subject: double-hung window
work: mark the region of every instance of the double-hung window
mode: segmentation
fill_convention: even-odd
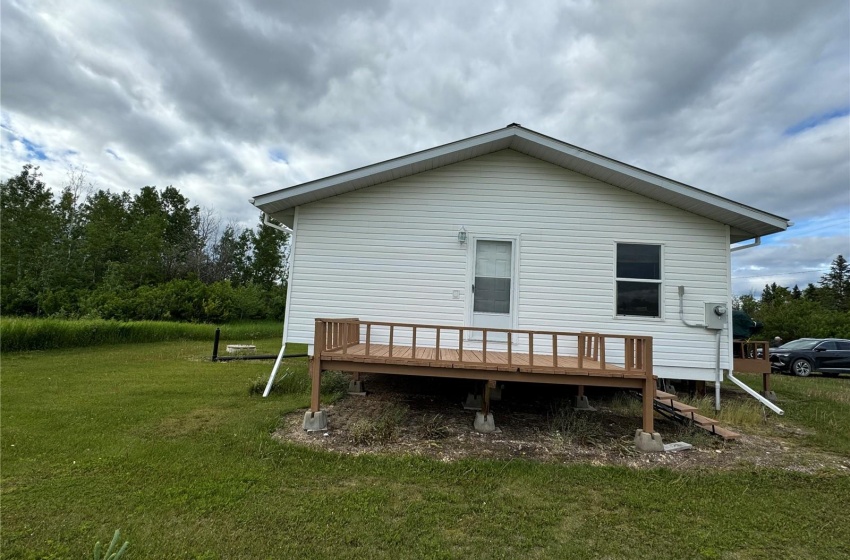
[[[661,317],[661,245],[628,243],[617,243],[616,248],[616,315],[623,316]]]

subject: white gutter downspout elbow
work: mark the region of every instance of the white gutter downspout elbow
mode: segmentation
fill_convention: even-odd
[[[733,252],[759,246],[761,243],[761,236],[757,236],[753,243],[748,244],[740,246],[730,248],[730,252]]]
[[[276,224],[270,221],[269,215],[264,212],[263,215],[263,220],[262,224],[273,228],[288,234],[291,234],[293,230],[281,224]]]

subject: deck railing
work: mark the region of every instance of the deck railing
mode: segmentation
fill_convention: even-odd
[[[357,356],[376,357],[374,350],[376,345],[388,346],[387,352],[380,357],[401,359],[401,352],[411,349],[410,355],[403,358],[412,362],[443,362],[461,364],[483,364],[520,367],[516,359],[521,357],[523,367],[556,370],[618,372],[652,376],[652,338],[645,336],[580,332],[539,331],[474,327],[399,323],[375,321],[364,321],[354,318],[331,319],[321,318],[315,320],[315,353],[320,356],[325,353],[346,355],[352,347],[358,346]],[[467,333],[480,333],[482,340],[473,342],[475,351],[480,353],[482,359],[468,360],[464,351],[473,349],[465,338]],[[433,358],[417,358],[417,348],[434,348]],[[506,337],[504,349],[493,349],[494,333]],[[526,343],[527,351],[517,351],[515,339]],[[382,331],[380,338],[389,344],[375,342],[377,328]],[[574,354],[564,354],[564,348],[576,349]],[[406,344],[398,344],[400,334]],[[610,362],[613,353],[617,359]]]
[[[769,374],[771,370],[769,355],[769,345],[767,341],[733,341],[733,370],[741,372]]]

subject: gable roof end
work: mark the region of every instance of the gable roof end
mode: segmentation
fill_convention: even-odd
[[[508,127],[415,153],[260,195],[251,200],[253,204],[267,214],[290,225],[294,207],[449,165],[505,149],[511,149],[647,197],[730,226],[733,243],[784,231],[791,223],[786,219],[667,178],[512,124]]]

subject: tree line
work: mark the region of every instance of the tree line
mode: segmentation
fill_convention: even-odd
[[[173,186],[162,189],[146,185],[138,194],[116,193],[86,185],[85,173],[74,169],[58,197],[44,182],[38,167],[26,164],[19,174],[0,184],[0,313],[14,315],[132,320],[168,320],[223,322],[242,319],[282,319],[285,310],[287,234],[261,224],[254,229],[228,223],[224,228],[214,211],[194,205]]]
[[[765,286],[758,300],[754,294],[743,295],[735,299],[735,307],[744,311],[754,319],[764,324],[763,330],[755,338],[768,339],[778,336],[787,341],[805,337],[820,338],[834,337],[850,339],[850,266],[844,256],[838,255],[831,264],[829,272],[823,275],[817,285],[811,283],[801,290],[798,285],[791,287],[778,286],[775,282]]]

